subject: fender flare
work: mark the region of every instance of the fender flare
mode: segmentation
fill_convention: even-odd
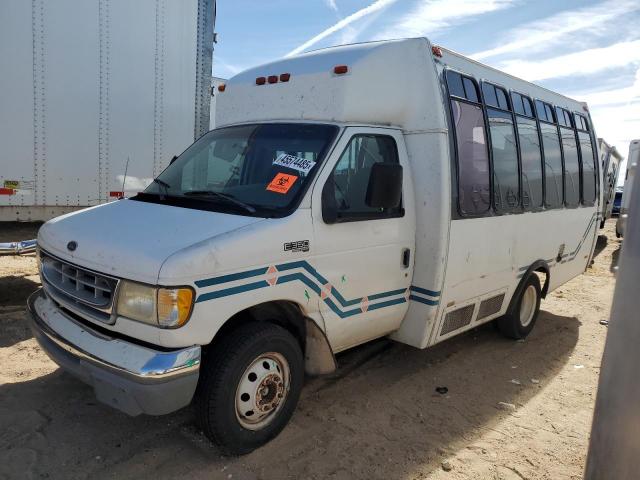
[[[550,268],[548,264],[545,260],[539,259],[532,263],[523,274],[519,283],[514,292],[509,306],[509,310],[512,309],[514,300],[520,297],[527,279],[537,271],[541,271],[545,273],[546,276],[544,284],[541,290],[541,298],[545,298],[548,292],[550,283]]]

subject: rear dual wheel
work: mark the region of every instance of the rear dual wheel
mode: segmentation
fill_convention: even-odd
[[[230,455],[246,454],[263,445],[279,434],[289,421],[298,402],[304,378],[304,367],[302,351],[298,342],[287,330],[275,324],[255,322],[245,325],[227,335],[206,360],[202,367],[200,380],[195,399],[196,421],[207,437],[221,448],[223,453]]]

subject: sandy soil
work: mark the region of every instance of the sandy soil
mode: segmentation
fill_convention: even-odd
[[[160,479],[181,477],[195,479],[365,478],[370,479],[575,479],[582,478],[600,363],[607,329],[598,321],[608,318],[614,283],[609,267],[616,260],[620,245],[613,232],[614,221],[610,221],[599,241],[594,267],[550,295],[542,304],[543,309],[533,332],[523,343],[504,339],[489,324],[423,352],[382,339],[339,356],[340,369],[333,377],[308,380],[292,422],[276,440],[243,458],[223,458],[193,425],[192,413],[188,408],[169,416],[130,418],[95,401],[91,389],[57,368],[41,351],[25,326],[24,301],[38,285],[34,258],[0,257],[0,478],[117,478]],[[33,237],[33,231],[25,227],[12,239],[9,231],[0,232],[0,242]],[[434,392],[439,385],[448,387],[447,395]]]

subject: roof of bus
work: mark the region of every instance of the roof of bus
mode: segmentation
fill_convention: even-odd
[[[555,105],[575,111],[586,112],[586,104],[521,79],[444,48],[440,59],[432,54],[430,42],[425,37],[361,43],[324,48],[282,59],[245,70],[227,81],[223,95],[217,96],[216,125],[281,119],[363,123],[378,125],[395,125],[407,130],[424,130],[446,128],[442,87],[436,71],[447,67],[455,69],[481,80],[486,80]],[[348,72],[340,74],[334,73],[334,66],[345,65]]]

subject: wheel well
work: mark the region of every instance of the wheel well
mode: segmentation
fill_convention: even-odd
[[[521,285],[530,275],[534,274],[537,275],[539,279],[542,286],[541,291],[541,297],[545,298],[548,292],[550,283],[550,270],[548,265],[546,261],[542,260],[537,260],[539,261],[534,262],[525,273],[522,278]]]
[[[305,351],[306,335],[306,326],[305,317],[302,311],[298,305],[292,302],[284,301],[273,301],[252,306],[235,314],[225,322],[215,335],[211,343],[204,348],[205,353],[216,346],[223,339],[241,326],[251,322],[268,322],[281,326],[292,334],[299,343],[303,352]]]

